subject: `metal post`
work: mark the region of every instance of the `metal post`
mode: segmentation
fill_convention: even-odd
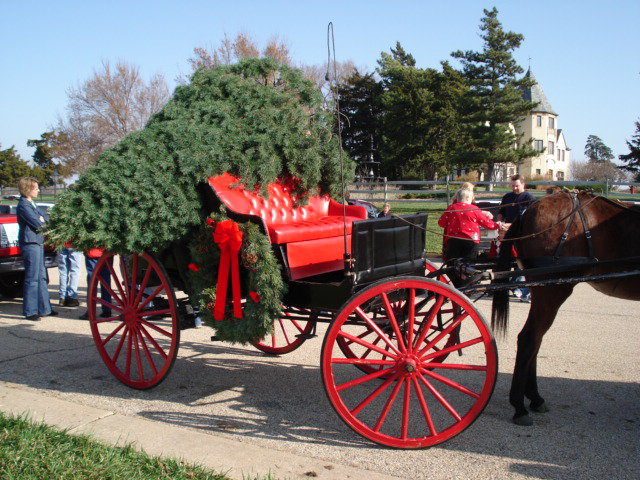
[[[383,178],[384,184],[384,193],[383,195],[384,199],[383,200],[385,204],[387,201],[387,192],[388,188],[387,181],[387,177],[385,177]]]
[[[446,193],[447,205],[449,205],[450,201],[450,187],[449,180],[449,176],[447,173],[446,178]]]
[[[606,187],[605,196],[608,197],[609,195],[609,178],[607,177],[605,177],[606,183]]]

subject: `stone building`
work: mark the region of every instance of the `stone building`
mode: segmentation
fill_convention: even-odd
[[[570,157],[570,150],[567,145],[563,131],[558,126],[558,116],[532,73],[530,68],[525,75],[535,82],[533,86],[523,90],[523,98],[527,101],[533,102],[538,104],[522,122],[515,127],[517,132],[524,134],[523,141],[533,140],[533,147],[539,152],[537,156],[526,160],[516,168],[514,165],[506,168],[516,170],[528,180],[548,180],[557,181],[568,180]]]

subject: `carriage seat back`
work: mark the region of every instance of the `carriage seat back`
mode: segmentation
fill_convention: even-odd
[[[307,205],[299,206],[291,193],[291,189],[286,183],[278,182],[267,185],[269,198],[264,198],[254,191],[247,190],[238,182],[238,178],[226,173],[208,179],[209,184],[219,199],[231,212],[260,218],[272,244],[284,245],[286,260],[292,279],[343,269],[344,242],[342,238],[345,230],[350,238],[353,221],[367,219],[366,208],[357,206],[344,206],[334,201],[327,195],[310,197]],[[346,224],[343,218],[343,208],[346,212]],[[351,243],[348,237],[347,245]]]

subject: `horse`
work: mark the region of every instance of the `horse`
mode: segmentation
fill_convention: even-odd
[[[629,265],[614,260],[640,256],[640,207],[624,205],[620,202],[588,193],[575,193],[559,192],[536,201],[511,225],[501,246],[496,272],[510,270],[513,260],[512,244],[524,269],[557,265],[569,265],[571,271],[553,272],[552,268],[535,276],[527,275],[527,281],[547,280],[593,276],[630,271]],[[515,410],[513,423],[526,426],[534,424],[525,405],[525,397],[530,400],[530,410],[541,413],[548,412],[548,406],[538,390],[536,369],[537,357],[544,336],[551,326],[561,306],[571,294],[576,284],[558,283],[550,285],[531,286],[531,304],[527,320],[517,338],[517,352],[509,399]],[[640,300],[640,276],[627,276],[623,278],[593,279],[588,282],[594,289],[607,295],[623,299]],[[494,295],[492,309],[492,326],[497,333],[505,333],[508,320],[508,290],[499,290]],[[637,259],[628,258],[629,263],[637,263]]]

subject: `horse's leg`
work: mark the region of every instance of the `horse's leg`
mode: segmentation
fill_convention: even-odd
[[[544,400],[538,393],[536,370],[537,356],[544,335],[553,323],[559,308],[569,296],[573,289],[573,285],[559,285],[552,287],[532,287],[532,302],[527,321],[518,336],[516,361],[512,381],[510,393],[510,403],[515,408],[514,423],[521,425],[532,425],[532,421],[525,406],[524,401],[525,396],[531,400],[531,406],[534,411],[547,411]]]

